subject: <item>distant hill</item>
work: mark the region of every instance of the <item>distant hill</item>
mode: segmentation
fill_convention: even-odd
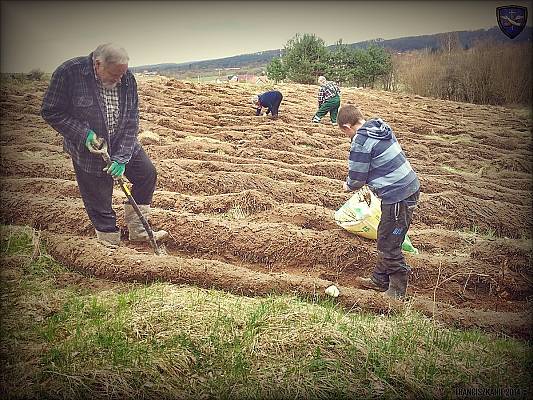
[[[396,52],[403,52],[424,49],[430,49],[435,50],[441,47],[442,37],[452,34],[457,36],[463,48],[470,48],[478,41],[489,41],[495,43],[507,42],[511,41],[497,26],[489,29],[483,29],[472,31],[459,31],[429,35],[413,36],[387,40],[377,39],[354,43],[348,45],[354,48],[365,48],[372,44],[378,45]],[[133,72],[141,72],[145,71],[154,72],[165,75],[171,75],[193,71],[212,70],[232,68],[253,68],[264,67],[274,58],[280,55],[281,49],[277,49],[210,60],[181,63],[167,63],[151,65],[144,65],[131,68]],[[532,42],[533,28],[526,26],[523,32],[511,42]],[[334,49],[336,45],[330,45],[328,49]]]
[[[494,27],[489,29],[483,29],[472,31],[459,31],[427,35],[415,36],[386,40],[380,39],[372,40],[350,44],[351,47],[358,48],[363,48],[368,46],[373,43],[398,52],[403,52],[428,48],[435,50],[441,47],[440,43],[443,37],[456,34],[463,48],[469,48],[479,41],[487,41],[495,43],[510,42],[512,41],[498,27]],[[513,38],[512,43],[523,42],[531,42],[532,38],[533,28],[527,26],[522,33],[514,39]]]
[[[197,70],[202,69],[211,70],[229,68],[261,66],[268,64],[273,58],[280,55],[280,49],[276,50],[269,50],[250,54],[246,54],[211,60],[199,61],[176,64],[170,63],[132,67],[131,70],[135,72],[150,71],[148,72],[156,71],[162,74],[176,72],[184,72],[188,70]]]

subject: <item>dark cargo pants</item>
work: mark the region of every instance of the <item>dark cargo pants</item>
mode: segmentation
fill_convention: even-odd
[[[101,232],[116,232],[120,229],[116,226],[116,214],[112,207],[113,180],[111,176],[105,173],[101,176],[90,174],[80,169],[80,167],[73,163],[74,168],[78,185],[87,214],[95,229]],[[138,205],[148,205],[151,203],[156,184],[157,174],[155,167],[142,147],[131,159],[126,165],[124,174],[132,184],[131,194]]]
[[[405,258],[402,252],[402,245],[412,220],[413,214],[419,198],[420,191],[418,191],[406,199],[394,204],[381,204],[381,218],[378,226],[377,239],[378,260],[372,276],[373,280],[380,285],[388,286],[389,280],[389,275],[399,272],[410,273],[410,268],[405,262]]]

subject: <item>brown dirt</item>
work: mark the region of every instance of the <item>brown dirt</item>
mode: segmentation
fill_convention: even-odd
[[[95,253],[94,232],[81,203],[70,160],[62,150],[61,137],[39,117],[39,107],[46,84],[36,83],[35,90],[3,89],[0,97],[2,108],[0,165],[2,169],[1,217],[2,223],[27,224],[45,230],[52,255],[73,269],[114,280],[147,281],[158,279],[216,288],[258,296],[273,291],[320,296],[325,286],[333,282],[341,288],[340,301],[347,306],[379,311],[391,309],[378,294],[358,288],[357,277],[370,274],[376,259],[375,242],[346,233],[333,222],[332,215],[351,195],[342,192],[349,141],[326,120],[317,125],[311,123],[317,87],[291,84],[279,88],[284,94],[280,119],[275,121],[254,116],[247,98],[260,88],[244,85],[189,84],[166,78],[153,78],[139,82],[141,129],[159,135],[158,141],[146,139],[144,146],[158,170],[158,184],[153,203],[152,226],[169,230],[168,256],[154,257],[149,247],[126,242],[119,251]],[[526,313],[533,294],[533,271],[531,265],[531,170],[531,121],[503,107],[480,106],[370,90],[343,89],[343,102],[356,102],[369,117],[379,116],[391,124],[422,183],[421,201],[409,234],[420,255],[406,255],[413,270],[409,291],[414,308],[445,322],[528,336],[531,321]],[[122,202],[125,196],[117,189],[113,195],[119,222],[123,226]]]

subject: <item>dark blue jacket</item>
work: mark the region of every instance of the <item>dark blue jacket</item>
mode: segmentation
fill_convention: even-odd
[[[350,189],[355,190],[366,184],[381,198],[383,204],[393,204],[401,201],[420,190],[420,184],[417,176],[406,157],[391,128],[381,119],[370,119],[364,123],[362,127],[357,130],[356,134],[352,139],[349,157],[349,172],[346,182]]]
[[[119,96],[120,114],[117,128],[110,139],[105,120],[105,106],[99,94],[94,73],[91,53],[88,57],[79,57],[66,61],[55,70],[43,100],[41,114],[44,120],[64,137],[63,147],[77,165],[87,173],[101,175],[106,174],[101,170],[106,166],[101,156],[90,153],[85,145],[88,130],[92,129],[98,137],[103,137],[108,144],[108,151],[112,160],[121,163],[127,163],[140,148],[137,136],[139,128],[138,98],[136,81],[132,73],[128,70],[123,76],[119,85]]]
[[[280,91],[269,91],[264,93],[259,96],[259,106],[256,111],[256,116],[260,115],[262,107],[268,107],[267,114],[270,113],[274,116],[278,114],[279,106],[281,102],[283,97]]]

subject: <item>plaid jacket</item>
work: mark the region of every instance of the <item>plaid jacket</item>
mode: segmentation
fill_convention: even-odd
[[[320,87],[318,95],[318,105],[320,106],[327,100],[334,97],[340,93],[340,89],[336,83],[332,81],[327,81],[324,85]]]
[[[127,163],[140,148],[137,137],[139,126],[139,119],[137,85],[133,74],[128,70],[121,80],[119,88],[120,118],[114,134],[110,136],[107,129],[105,105],[99,93],[93,70],[92,53],[86,57],[79,57],[66,61],[54,71],[41,108],[41,114],[44,120],[64,137],[63,147],[81,169],[90,174],[103,175],[104,162],[101,156],[90,153],[85,145],[88,130],[92,129],[98,137],[103,137],[108,145],[108,151],[112,160],[121,163]]]

